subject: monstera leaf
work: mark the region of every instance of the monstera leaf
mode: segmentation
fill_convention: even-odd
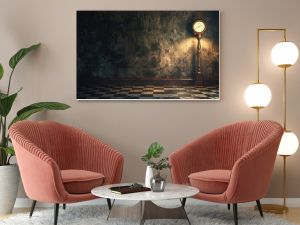
[[[15,68],[21,59],[25,56],[31,51],[39,47],[40,46],[40,42],[39,44],[36,44],[31,46],[27,48],[23,48],[19,50],[16,54],[12,56],[9,62],[10,67],[13,69],[15,69]]]
[[[24,120],[28,118],[32,115],[38,112],[45,110],[64,110],[70,108],[70,106],[69,105],[57,102],[39,102],[30,105],[23,108],[17,112],[17,116],[13,119],[9,126],[9,127],[14,123],[19,121]]]

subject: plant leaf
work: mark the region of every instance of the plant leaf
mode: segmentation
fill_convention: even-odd
[[[17,116],[13,119],[9,125],[8,129],[9,128],[10,128],[11,125],[19,121],[20,121],[24,120],[28,118],[32,115],[36,113],[45,110],[41,108],[37,108],[35,109],[30,110],[26,112],[25,112],[19,116]]]
[[[11,146],[9,147],[2,147],[2,150],[8,155],[14,156],[15,154],[14,148]]]
[[[148,149],[148,154],[150,157],[150,158],[154,157],[155,158],[159,158],[163,151],[164,151],[164,147],[159,143],[157,142],[155,142],[151,144]]]
[[[24,120],[28,118],[32,115],[38,112],[45,110],[64,110],[70,108],[70,106],[62,103],[56,102],[38,102],[25,107],[17,112],[17,116],[13,119],[9,126],[10,127],[13,123]]]
[[[8,94],[1,93],[0,94],[0,99],[2,99],[8,96],[6,95]]]
[[[12,56],[9,62],[10,67],[13,69],[14,69],[24,56],[25,56],[31,51],[39,47],[40,45],[40,43],[33,45],[27,48],[23,48],[18,51],[17,53]]]
[[[19,110],[17,113],[18,116],[28,111],[30,111],[34,109],[40,109],[57,110],[64,110],[70,108],[70,106],[69,105],[57,102],[37,102],[39,103],[35,103],[23,108],[24,109]]]
[[[8,96],[3,94],[1,94],[0,101],[0,115],[5,117],[6,116],[7,116],[10,111],[15,100],[17,96],[17,93],[13,94]]]
[[[4,72],[3,66],[0,64],[0,81],[2,79]]]
[[[151,159],[150,158],[148,154],[144,155],[141,157],[142,162],[143,161],[147,161]]]

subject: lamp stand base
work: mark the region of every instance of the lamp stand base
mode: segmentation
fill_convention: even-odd
[[[287,207],[283,205],[267,204],[262,204],[261,207],[262,207],[262,211],[264,212],[278,214],[284,214],[288,212],[289,211],[288,207]],[[257,206],[255,206],[255,210],[258,210]]]

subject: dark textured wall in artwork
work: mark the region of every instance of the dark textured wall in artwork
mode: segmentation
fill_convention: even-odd
[[[196,67],[196,56],[197,40],[193,34],[192,29],[192,23],[197,18],[203,18],[207,23],[207,29],[201,41],[202,47],[202,70],[205,80],[219,80],[219,13],[216,11],[77,11],[77,72],[79,78],[97,77],[102,79],[111,78],[119,79],[126,78],[141,79],[148,78],[162,79],[166,78],[171,79],[194,78]]]

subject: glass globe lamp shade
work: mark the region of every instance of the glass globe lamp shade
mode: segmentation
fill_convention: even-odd
[[[285,131],[281,139],[281,140],[277,154],[279,155],[288,156],[292,155],[297,151],[299,146],[299,142],[297,137],[293,132],[289,131]]]
[[[266,85],[261,83],[256,83],[247,87],[246,91],[245,89],[244,98],[246,103],[249,107],[258,109],[266,107],[270,102],[272,96],[270,88]]]
[[[279,42],[281,43],[277,43],[273,48],[271,52],[271,56],[272,62],[276,65],[280,67],[287,67],[291,66],[295,64],[299,56],[299,52],[297,47],[294,43],[290,42]]]

